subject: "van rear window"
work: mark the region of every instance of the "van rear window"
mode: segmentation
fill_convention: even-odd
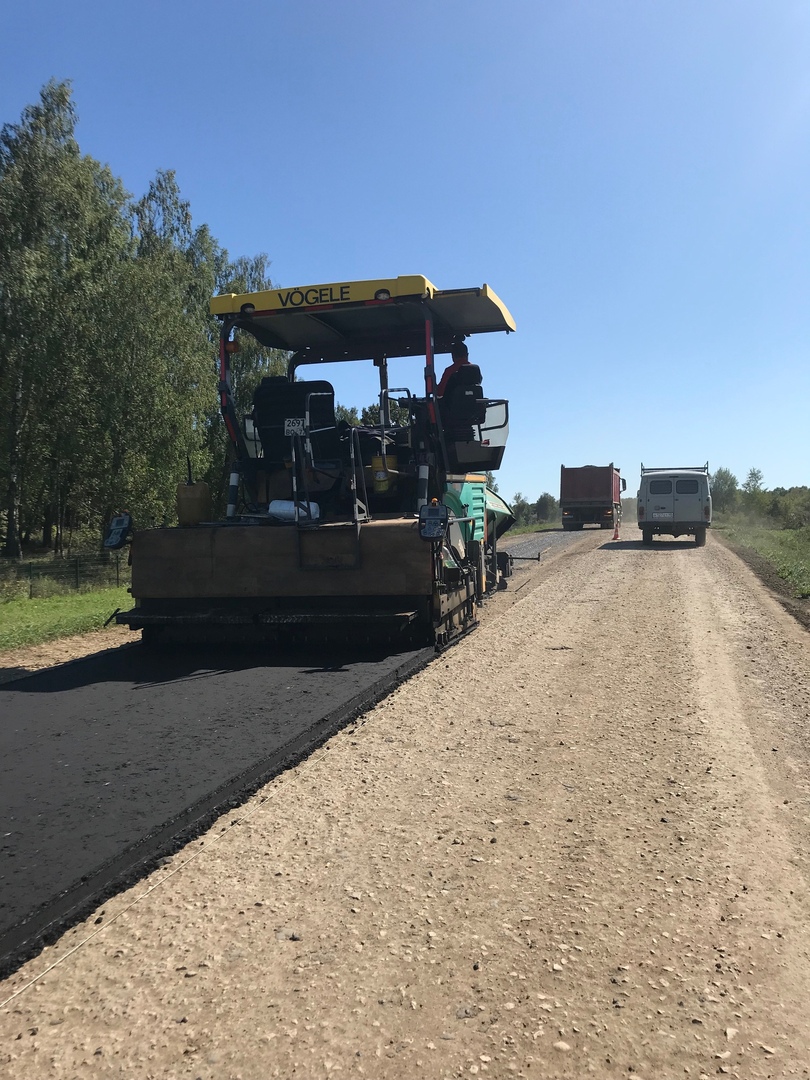
[[[651,480],[649,483],[649,494],[656,495],[672,494],[672,481],[660,479],[658,480]]]
[[[698,479],[690,478],[685,479],[678,479],[676,482],[676,492],[679,494],[698,494]]]

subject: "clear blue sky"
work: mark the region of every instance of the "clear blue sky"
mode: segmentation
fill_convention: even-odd
[[[765,487],[809,484],[810,306],[810,6],[803,0],[418,0],[393,5],[363,0],[284,2],[33,0],[3,5],[1,16],[0,122],[15,122],[49,78],[73,80],[81,149],[108,164],[135,196],[144,193],[156,169],[174,169],[197,224],[206,223],[232,256],[267,252],[275,283],[284,286],[418,273],[442,289],[490,284],[516,317],[517,334],[472,338],[470,351],[485,373],[485,392],[511,400],[511,437],[498,479],[502,495],[558,493],[560,464],[618,463],[635,493],[640,464],[727,466],[742,480],[753,465],[763,470]],[[335,388],[342,404],[364,405],[374,393],[356,372]]]

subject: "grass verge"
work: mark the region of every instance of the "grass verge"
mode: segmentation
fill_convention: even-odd
[[[30,600],[13,600],[0,604],[0,651],[41,643],[72,635],[100,629],[116,608],[130,608],[131,597],[125,587]]]
[[[562,527],[558,520],[557,522],[553,522],[537,523],[525,525],[517,525],[513,526],[504,534],[502,539],[506,540],[516,535],[520,535],[545,531],[558,530]]]
[[[787,530],[769,528],[739,519],[729,519],[713,525],[727,535],[733,542],[756,552],[773,565],[779,577],[791,586],[796,597],[803,598],[810,597],[810,527]]]

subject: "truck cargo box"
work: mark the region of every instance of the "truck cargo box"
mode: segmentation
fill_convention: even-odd
[[[587,465],[580,467],[567,467],[561,464],[560,503],[564,528],[582,528],[584,524],[598,524],[604,528],[612,527],[621,520],[621,493],[626,487],[626,481],[622,480],[619,469],[612,463],[606,466]]]

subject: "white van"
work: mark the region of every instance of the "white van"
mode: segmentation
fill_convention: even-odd
[[[642,463],[640,486],[637,498],[638,526],[642,533],[643,544],[650,545],[655,534],[682,535],[694,535],[697,547],[705,545],[707,528],[711,525],[712,506],[708,462],[702,467],[666,468],[645,468]]]

